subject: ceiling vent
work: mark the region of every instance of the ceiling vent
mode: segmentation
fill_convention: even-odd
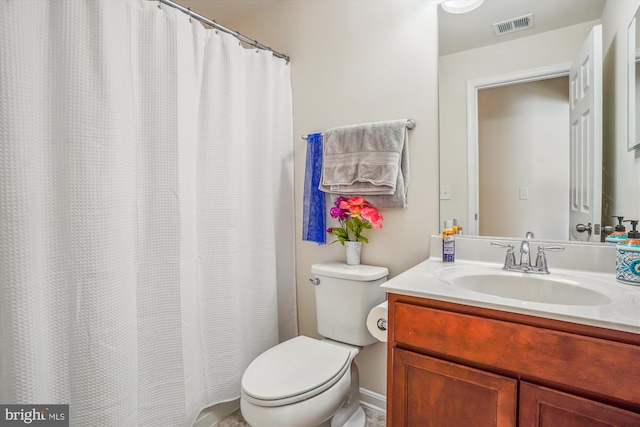
[[[500,36],[506,34],[531,28],[534,26],[534,21],[532,12],[530,14],[519,17],[496,23],[492,24],[495,32],[497,36]]]

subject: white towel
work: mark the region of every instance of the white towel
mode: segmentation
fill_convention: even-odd
[[[325,132],[325,142],[323,150],[323,162],[322,177],[319,188],[326,193],[365,196],[377,208],[407,208],[408,170],[408,138],[406,126],[407,119],[363,124],[330,129]]]

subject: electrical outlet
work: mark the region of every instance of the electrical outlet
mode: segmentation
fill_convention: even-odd
[[[440,188],[440,200],[450,200],[451,198],[451,187],[448,185],[441,185]]]

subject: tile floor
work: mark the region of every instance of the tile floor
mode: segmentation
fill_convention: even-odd
[[[249,427],[249,424],[245,422],[239,410],[238,410],[211,427]],[[385,427],[386,423],[386,419],[385,414],[367,408],[363,408],[366,416],[366,427]]]

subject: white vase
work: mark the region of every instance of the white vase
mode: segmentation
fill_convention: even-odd
[[[346,257],[346,263],[349,265],[359,265],[360,263],[361,254],[362,242],[346,241],[344,242]]]

